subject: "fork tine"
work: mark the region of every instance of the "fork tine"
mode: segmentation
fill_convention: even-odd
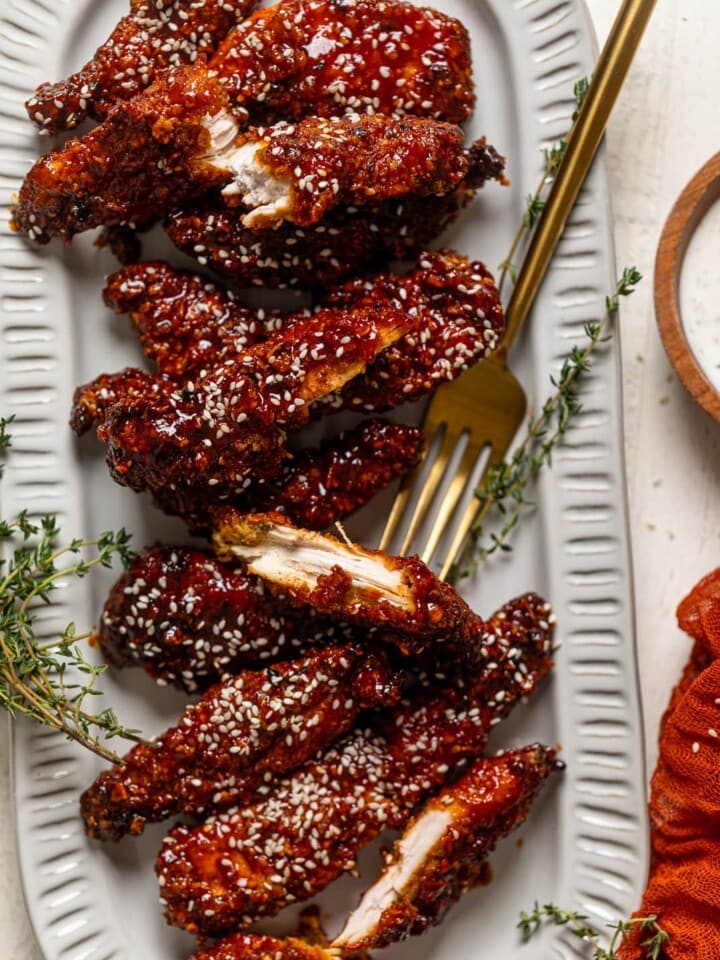
[[[452,432],[447,428],[438,455],[433,463],[414,508],[408,528],[400,550],[400,554],[406,554],[420,527],[427,513],[437,489],[446,471],[448,463],[458,440],[459,435]]]
[[[462,555],[462,551],[468,535],[474,524],[483,521],[489,509],[490,503],[483,504],[479,497],[473,496],[466,508],[454,535],[443,563],[439,576],[440,580],[446,580],[453,567]],[[485,486],[489,469],[495,463],[502,457],[492,449],[482,474],[476,485],[476,490]]]
[[[444,496],[440,507],[427,538],[421,557],[424,562],[429,564],[437,548],[439,542],[463,494],[478,458],[485,446],[472,443],[471,437],[453,476],[451,483]]]
[[[527,401],[523,387],[506,364],[504,356],[496,354],[481,361],[453,382],[439,387],[428,406],[423,424],[423,431],[431,453],[439,445],[441,450],[434,462],[427,460],[404,481],[392,509],[381,543],[383,549],[394,549],[398,539],[393,539],[407,513],[414,511],[400,553],[406,554],[410,546],[428,563],[434,557],[438,566],[442,565],[441,578],[445,579],[457,562],[470,529],[483,515],[482,503],[468,494],[468,484],[484,451],[490,450],[478,485],[487,483],[487,468],[503,459],[526,415]],[[457,441],[466,437],[468,447],[454,457]],[[438,546],[450,541],[451,545],[447,556],[439,556]],[[450,475],[447,470],[451,460],[458,463]],[[442,427],[444,431],[442,445],[436,431]],[[422,529],[423,537],[419,545],[414,542]]]
[[[410,495],[419,478],[426,460],[430,443],[429,440],[420,460],[403,478],[395,498],[377,549],[387,551],[407,506]]]

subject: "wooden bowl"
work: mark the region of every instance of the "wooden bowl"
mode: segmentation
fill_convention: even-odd
[[[699,171],[686,187],[673,208],[663,230],[656,259],[654,285],[656,318],[666,352],[686,389],[710,415],[720,422],[720,393],[711,383],[696,359],[688,342],[682,321],[680,302],[680,282],[685,256],[693,234],[706,213],[720,197],[720,152]]]

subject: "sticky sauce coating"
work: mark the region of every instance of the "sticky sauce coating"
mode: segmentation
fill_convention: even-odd
[[[162,69],[195,62],[198,56],[209,56],[237,22],[241,21],[256,5],[256,0],[155,0],[131,0],[131,12],[121,19],[106,42],[100,46],[93,57],[81,70],[61,82],[41,84],[26,104],[29,119],[44,133],[52,134],[75,127],[88,116],[101,121],[116,102],[129,100],[150,85]]]
[[[210,819],[198,827],[177,826],[169,835],[156,865],[168,922],[194,932],[221,934],[275,913],[288,904],[314,896],[341,873],[353,867],[359,851],[387,827],[400,828],[407,823],[415,806],[445,782],[449,772],[460,759],[482,755],[491,728],[505,717],[519,697],[529,693],[548,670],[552,628],[549,607],[530,594],[506,606],[477,632],[482,657],[475,672],[440,681],[432,692],[390,713],[384,723],[380,717],[376,726],[355,731],[321,757],[269,786],[266,799]]]

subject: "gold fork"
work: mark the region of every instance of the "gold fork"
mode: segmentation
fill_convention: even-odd
[[[604,47],[582,107],[568,137],[568,143],[516,283],[507,311],[504,341],[495,353],[462,375],[459,379],[436,390],[422,425],[428,446],[440,428],[445,428],[442,443],[413,508],[399,553],[406,553],[430,515],[436,493],[459,441],[467,434],[467,444],[423,545],[415,548],[425,562],[430,563],[468,485],[480,457],[485,452],[488,457],[479,485],[486,484],[488,468],[504,459],[526,414],[527,402],[524,389],[507,365],[507,355],[529,314],[556,247],[599,146],[611,112],[655,5],[656,0],[624,0]],[[481,521],[486,511],[480,498],[474,496],[463,512],[443,562],[439,576],[445,580],[458,558],[471,527]],[[408,507],[413,489],[423,470],[422,463],[406,477],[394,501],[379,547],[387,550]]]

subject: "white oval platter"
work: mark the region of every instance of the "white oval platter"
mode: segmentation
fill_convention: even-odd
[[[582,390],[584,408],[536,493],[538,510],[522,522],[511,554],[492,559],[462,590],[475,609],[484,614],[525,589],[537,589],[553,602],[559,619],[557,665],[552,681],[504,726],[495,746],[539,740],[561,744],[568,770],[540,800],[518,843],[510,838],[494,856],[494,883],[467,896],[442,927],[418,940],[385,951],[388,960],[579,957],[579,945],[553,929],[524,947],[515,928],[518,912],[538,899],[584,911],[599,925],[628,914],[637,905],[646,870],[645,780],[635,657],[631,579],[623,472],[618,343],[604,346]],[[99,373],[139,360],[125,321],[111,316],[99,300],[102,278],[116,266],[109,254],[82,237],[69,249],[31,247],[4,227],[0,236],[0,414],[15,413],[14,445],[0,493],[3,516],[25,507],[33,514],[56,512],[68,537],[126,525],[138,544],[183,537],[180,525],[160,516],[145,501],[111,483],[97,442],[75,440],[66,424],[72,388]],[[140,840],[107,847],[85,839],[77,811],[78,797],[100,765],[54,733],[19,721],[13,734],[17,832],[27,904],[45,960],[180,960],[192,953],[193,938],[164,926],[152,866],[164,829],[155,827]],[[488,187],[441,242],[495,265],[501,260],[541,170],[541,146],[560,137],[570,124],[573,81],[591,72],[595,53],[590,21],[581,0],[438,0],[437,7],[460,17],[471,30],[479,102],[469,132],[487,135],[508,157],[512,188]],[[0,19],[0,170],[4,210],[23,173],[49,142],[36,137],[21,104],[38,82],[64,76],[83,62],[125,9],[122,0],[5,0]],[[611,218],[602,157],[590,176],[537,303],[530,329],[512,360],[535,405],[550,389],[549,377],[599,312],[615,278]],[[172,721],[184,699],[176,692],[158,689],[136,670],[103,678],[108,696],[126,722],[154,734]],[[94,623],[112,574],[60,589],[43,625],[47,633],[69,622]],[[336,924],[378,865],[373,851],[360,861],[364,880],[342,879],[321,900]],[[348,524],[350,533],[372,545],[390,501],[388,493]]]

